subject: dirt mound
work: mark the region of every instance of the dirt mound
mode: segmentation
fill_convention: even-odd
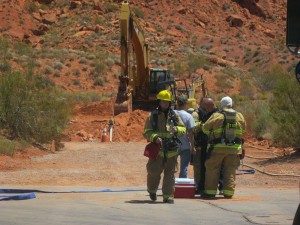
[[[63,141],[101,141],[101,139],[104,128],[108,130],[109,126],[109,121],[110,119],[114,120],[113,137],[113,142],[119,142],[140,141],[144,140],[143,135],[143,130],[146,118],[149,113],[141,110],[136,110],[130,113],[122,113],[113,118],[113,101],[105,101],[103,102],[91,103],[84,105],[77,105],[74,109],[72,119],[69,124],[67,128],[65,133],[67,137]]]
[[[115,117],[115,124],[114,141],[120,141],[120,142],[124,141],[128,142],[129,141],[141,141],[146,139],[143,136],[143,132],[145,121],[149,113],[141,110],[136,110],[131,113],[122,113]]]

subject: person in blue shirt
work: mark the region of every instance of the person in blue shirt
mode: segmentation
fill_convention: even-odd
[[[179,144],[180,167],[179,179],[180,178],[187,178],[188,176],[188,166],[190,162],[191,155],[196,153],[196,150],[194,146],[194,140],[193,127],[195,126],[195,122],[194,119],[191,114],[186,111],[186,107],[187,105],[188,99],[186,95],[182,95],[178,97],[177,102],[177,106],[175,112],[179,115],[185,126],[187,131],[186,134],[180,137],[181,144]]]

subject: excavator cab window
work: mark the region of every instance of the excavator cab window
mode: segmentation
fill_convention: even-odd
[[[165,85],[160,83],[168,80],[167,71],[157,71],[151,70],[150,73],[150,93],[157,93],[161,90],[165,89]]]

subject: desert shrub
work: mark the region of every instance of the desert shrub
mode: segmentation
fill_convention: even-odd
[[[102,61],[98,60],[94,60],[95,70],[96,74],[99,75],[105,70],[105,65]]]
[[[54,68],[57,70],[62,70],[63,66],[64,66],[63,63],[62,63],[58,61],[57,60],[54,64]]]
[[[25,7],[28,11],[30,13],[36,12],[38,11],[38,7],[37,6],[33,1],[27,0],[25,2]]]
[[[55,85],[54,80],[53,82],[50,78],[42,76],[37,76],[37,81],[36,81],[41,88],[54,87],[55,87]]]
[[[228,75],[221,73],[217,73],[216,75],[216,79],[217,79],[216,83],[215,83],[217,87],[225,89],[228,89],[232,88],[232,83],[230,84],[229,80],[228,76],[229,77]]]
[[[300,110],[300,85],[295,79],[293,74],[288,73],[281,70],[281,73],[277,82],[273,91],[273,96],[270,100],[270,108],[271,116],[277,125],[273,132],[273,140],[276,145],[283,147],[291,146],[300,149],[300,122],[299,118]]]
[[[73,79],[72,81],[73,85],[80,86],[80,81],[77,79]]]
[[[87,59],[92,60],[96,58],[97,57],[93,54],[88,54],[87,57]]]
[[[81,57],[79,61],[80,64],[87,64],[88,60],[84,57]]]
[[[7,61],[2,61],[4,62],[0,62],[0,71],[5,72],[7,72],[11,70],[11,64]]]
[[[0,137],[0,154],[8,155],[12,156],[15,152],[17,147],[17,142],[9,140],[1,136]]]
[[[105,61],[109,68],[111,68],[115,63],[115,61],[112,57],[108,57]]]
[[[34,66],[37,67],[41,67],[42,66],[42,62],[40,61],[34,61]]]
[[[118,10],[118,6],[116,4],[110,3],[109,2],[105,4],[106,12],[114,12]]]
[[[269,137],[272,137],[272,131],[275,126],[274,122],[270,114],[270,110],[268,105],[267,102],[259,102],[259,104],[255,104],[253,105],[255,108],[255,117],[253,121],[253,129],[255,133],[256,138],[261,139],[265,139],[269,134]]]
[[[257,88],[258,86],[261,91],[270,91],[274,89],[280,77],[285,76],[282,67],[278,65],[275,65],[272,70],[264,73],[260,73],[255,70],[254,70],[252,74],[255,78],[255,81]]]
[[[62,98],[60,92],[53,87],[41,85],[40,79],[38,79],[34,76],[25,75],[18,72],[13,72],[11,73],[7,73],[0,77],[0,128],[8,130],[9,133],[12,139],[20,138],[31,142],[46,143],[54,139],[59,141],[59,139],[68,120],[69,112],[69,108],[66,99]]]
[[[137,7],[133,8],[133,11],[136,16],[140,18],[144,18],[145,15],[143,11],[139,8],[135,8]]]
[[[189,54],[187,58],[187,62],[189,69],[190,73],[194,72],[195,71],[199,68],[203,67],[204,65],[208,65],[209,63],[206,58],[205,56],[201,55],[194,55],[190,54],[190,56]]]
[[[55,76],[53,77],[60,77],[61,73],[59,70],[55,70],[53,75]]]
[[[46,65],[44,70],[44,74],[49,75],[47,74],[52,74],[53,72],[53,68],[51,66],[47,65]]]
[[[79,77],[81,73],[79,69],[74,69],[73,72],[74,75],[78,77],[78,75]]]
[[[101,16],[97,16],[94,20],[94,24],[100,24],[100,25],[104,23],[104,18]]]
[[[246,96],[251,99],[255,98],[254,97],[254,94],[252,86],[251,81],[247,79],[241,79],[240,85],[241,87],[240,91],[240,95],[245,96]]]
[[[103,86],[105,82],[103,77],[95,77],[94,80],[94,85],[99,86]]]
[[[180,78],[182,73],[183,73],[185,69],[184,68],[181,62],[182,61],[176,61],[173,66],[172,74],[176,75]]]
[[[10,43],[8,39],[0,37],[0,71],[5,72],[7,72],[11,70],[11,65],[8,60],[9,51]]]

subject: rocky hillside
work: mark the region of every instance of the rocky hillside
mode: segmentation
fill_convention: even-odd
[[[189,77],[191,73],[202,73],[206,75],[209,90],[217,95],[218,93],[241,94],[251,99],[258,98],[256,86],[257,74],[264,70],[270,70],[275,64],[280,64],[285,68],[291,70],[296,61],[285,47],[286,0],[245,0],[241,1],[229,0],[131,0],[130,4],[132,9],[138,17],[150,47],[150,62],[152,66],[170,67],[178,77]],[[3,0],[0,4],[0,35],[16,41],[20,41],[30,44],[34,50],[35,68],[37,73],[52,81],[58,86],[70,91],[93,91],[109,93],[113,95],[117,89],[120,59],[119,54],[119,11],[122,1],[82,0]],[[20,64],[22,54],[15,52],[12,48],[11,52],[14,65]],[[188,62],[190,55],[199,58],[199,67],[193,68]],[[250,90],[242,92],[245,87]]]

